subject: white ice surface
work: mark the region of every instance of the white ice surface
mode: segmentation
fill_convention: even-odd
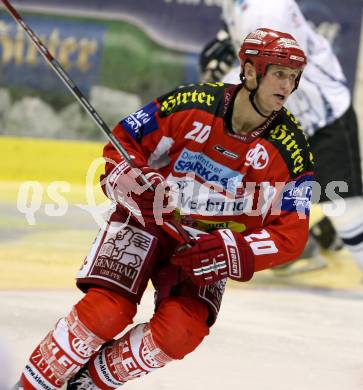
[[[172,390],[194,389],[199,390],[241,389],[252,390],[354,390],[363,389],[363,296],[349,293],[268,289],[227,289],[218,321],[200,347],[182,361],[174,362],[148,376],[125,385],[125,389]],[[76,291],[56,291],[0,292],[0,381],[14,383],[30,352],[53,325],[56,319],[66,314],[71,306],[81,295]],[[153,307],[152,290],[147,290],[135,322],[146,321],[152,315]],[[4,354],[11,363],[11,370],[1,363]],[[1,390],[8,388],[0,386]]]

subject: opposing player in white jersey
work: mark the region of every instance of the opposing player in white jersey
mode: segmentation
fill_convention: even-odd
[[[238,43],[251,31],[262,25],[277,30],[286,31],[295,36],[308,56],[308,64],[301,79],[299,90],[288,98],[286,106],[300,121],[303,129],[309,137],[309,142],[315,157],[316,180],[321,184],[320,202],[334,202],[346,210],[338,216],[329,213],[329,204],[325,203],[323,208],[330,218],[339,236],[363,269],[363,205],[361,159],[359,149],[358,127],[355,113],[352,106],[351,97],[343,71],[328,41],[312,29],[294,0],[224,0],[222,8],[222,16],[225,26],[205,48],[201,55],[201,66],[204,80],[222,80],[228,83],[239,83],[240,77],[239,67],[234,65],[235,54],[238,50]],[[347,186],[338,188],[339,196],[334,193],[333,181],[346,182]]]

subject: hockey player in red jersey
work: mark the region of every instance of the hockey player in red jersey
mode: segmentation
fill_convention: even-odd
[[[32,353],[16,388],[33,389],[60,389],[66,382],[69,389],[112,389],[161,367],[192,352],[208,334],[218,314],[227,278],[243,282],[252,279],[253,273],[296,259],[303,249],[308,235],[308,221],[312,180],[312,160],[308,144],[296,120],[282,105],[297,86],[307,58],[291,35],[261,28],[248,35],[241,47],[240,54],[242,84],[235,86],[216,83],[184,86],[162,96],[120,122],[114,129],[114,134],[130,154],[139,170],[131,169],[110,144],[105,147],[106,168],[102,181],[104,192],[114,201],[106,228],[100,231],[77,277],[77,285],[85,294],[66,317],[61,319]],[[156,289],[155,312],[149,322],[134,326],[118,340],[113,339],[131,323],[149,279]],[[171,218],[177,218],[195,239],[193,247],[179,251],[179,244],[166,234],[159,224]],[[154,184],[154,189],[144,187],[137,180],[137,172],[142,173]],[[171,197],[176,211],[164,203]]]

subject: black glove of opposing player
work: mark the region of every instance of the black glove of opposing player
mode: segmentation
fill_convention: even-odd
[[[199,62],[202,80],[206,82],[211,82],[220,81],[229,70],[237,58],[228,30],[225,28],[221,28],[213,40],[206,44],[200,55]]]

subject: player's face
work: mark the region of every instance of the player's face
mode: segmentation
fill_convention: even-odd
[[[262,79],[256,96],[257,102],[262,110],[267,114],[280,110],[285,103],[288,97],[294,89],[296,80],[299,75],[299,70],[287,67],[276,65],[269,66],[266,74]]]

